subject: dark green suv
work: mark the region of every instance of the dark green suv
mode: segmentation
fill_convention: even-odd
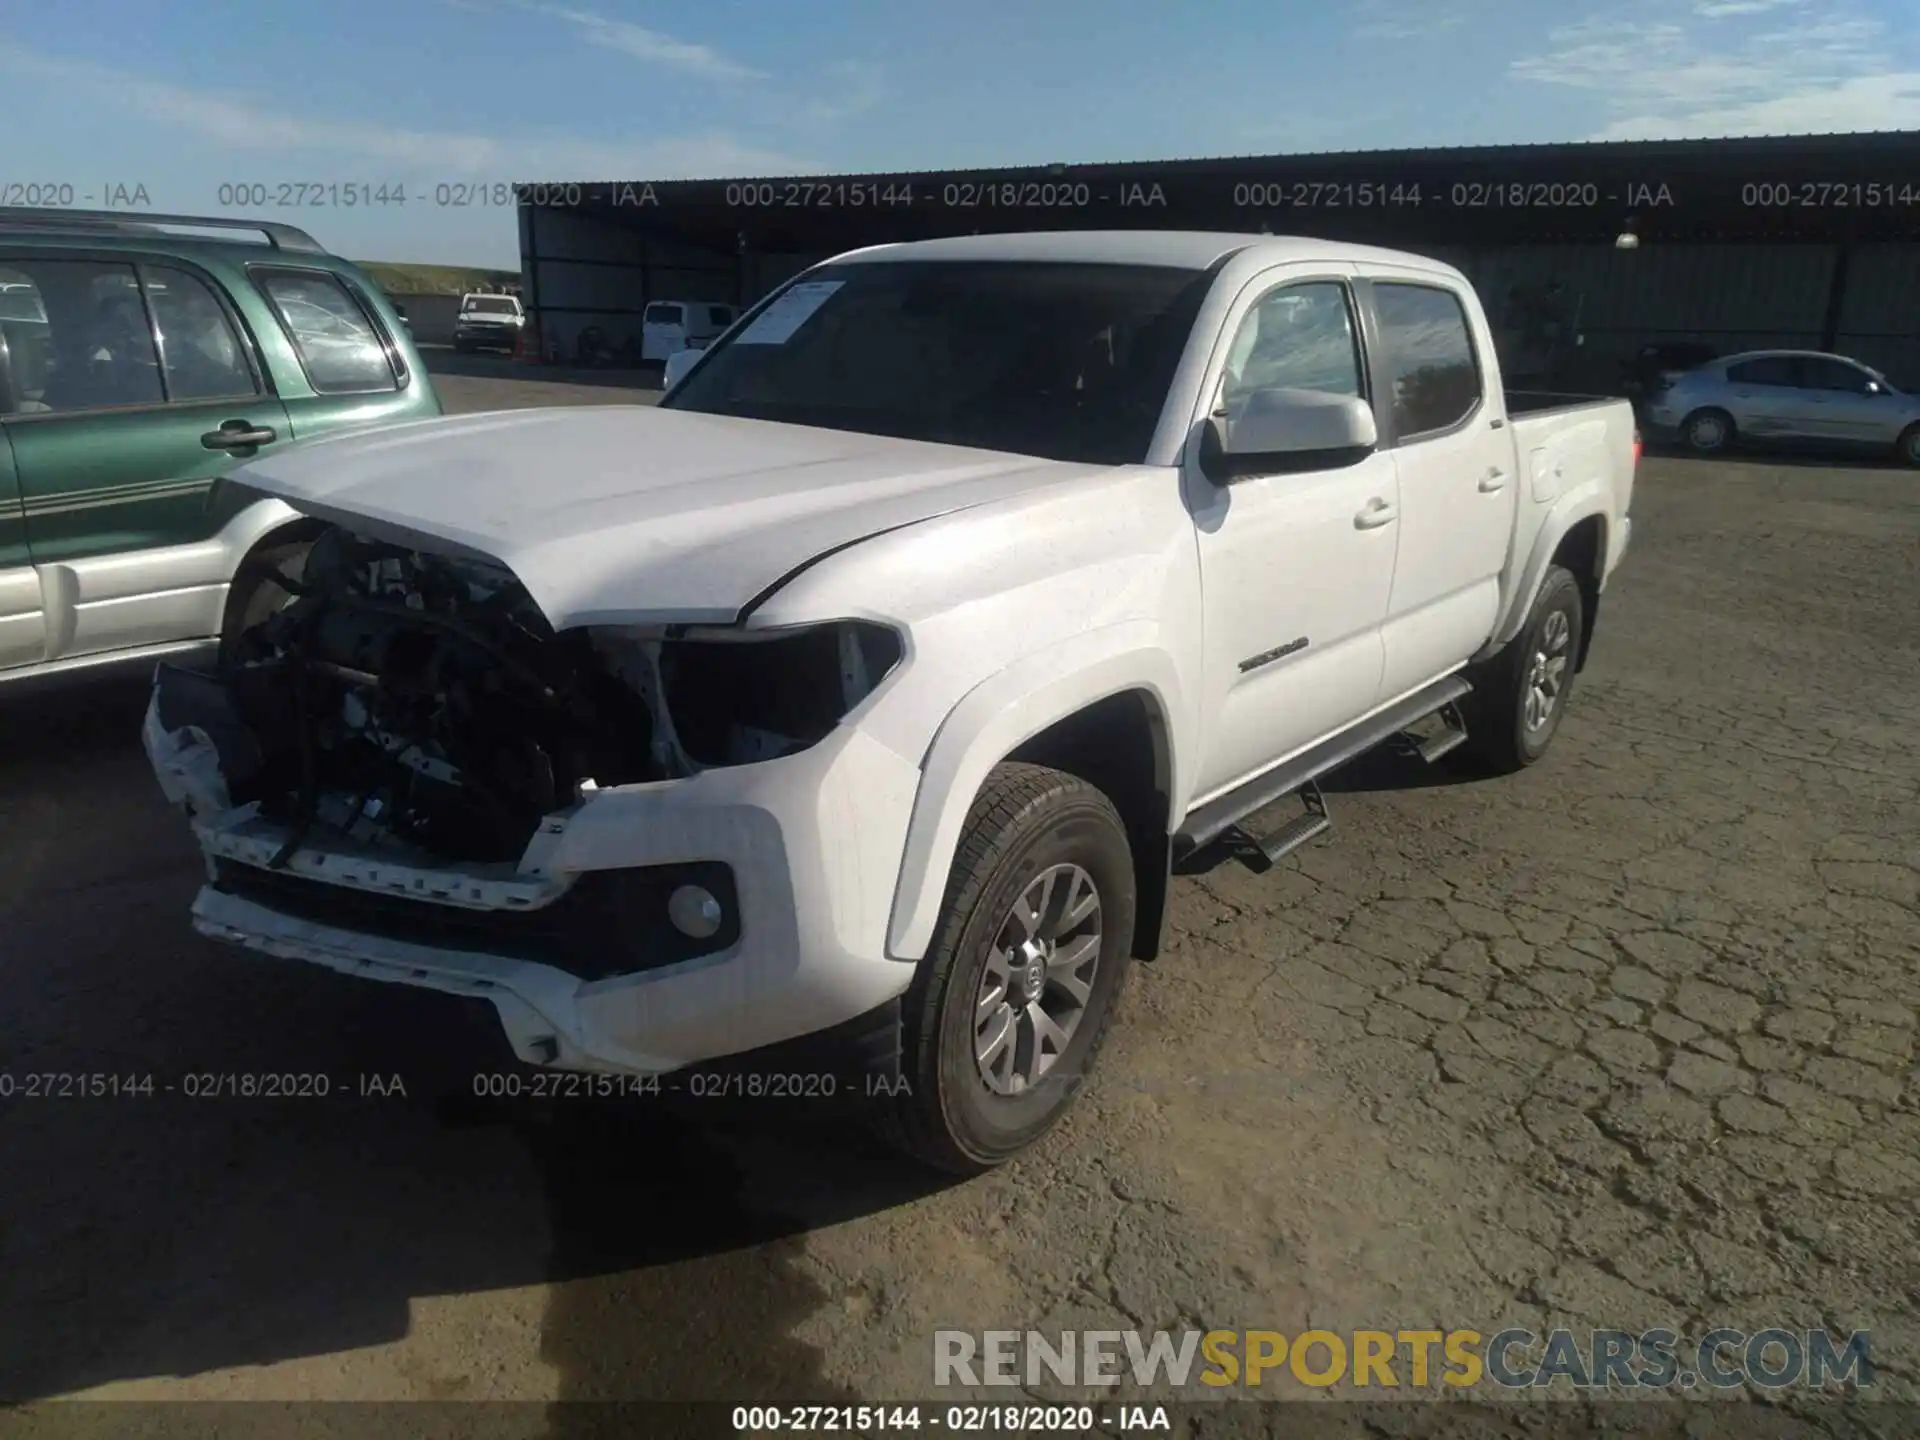
[[[25,677],[158,656],[207,644],[235,619],[283,600],[271,572],[292,573],[316,527],[285,505],[218,482],[231,468],[261,452],[344,429],[437,416],[442,408],[401,320],[381,291],[353,266],[289,225],[139,213],[0,208],[0,687]]]

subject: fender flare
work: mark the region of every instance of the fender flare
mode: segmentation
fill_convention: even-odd
[[[1548,568],[1562,541],[1575,526],[1598,515],[1602,526],[1599,574],[1593,577],[1597,583],[1607,571],[1608,548],[1615,542],[1608,513],[1606,484],[1595,478],[1579,485],[1558,499],[1541,525],[1510,602],[1489,642],[1475,658],[1484,660],[1511,641],[1524,624],[1543,583]]]
[[[1154,699],[1168,732],[1169,825],[1184,793],[1183,748],[1178,735],[1181,687],[1176,667],[1153,622],[1131,621],[1076,635],[1025,657],[980,682],[955,705],[936,732],[921,765],[921,778],[911,813],[889,925],[887,953],[898,960],[919,960],[930,944],[967,813],[991,769],[1018,746],[1051,725],[1099,701],[1130,690],[1144,690]]]

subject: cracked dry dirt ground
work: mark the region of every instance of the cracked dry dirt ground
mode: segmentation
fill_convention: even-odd
[[[929,1325],[1316,1327],[1607,1327],[1871,1329],[1885,1398],[1912,1398],[1920,1375],[1920,1128],[1915,1050],[1920,964],[1920,648],[1909,622],[1920,602],[1920,485],[1897,473],[1650,459],[1641,472],[1635,550],[1606,601],[1595,655],[1549,760],[1516,779],[1450,784],[1384,756],[1343,781],[1332,838],[1261,876],[1228,861],[1177,888],[1171,952],[1137,976],[1097,1089],[1060,1142],[1009,1172],[879,1224],[898,1228],[899,1270],[874,1273],[870,1233],[820,1238],[818,1258],[860,1298],[802,1326],[864,1391],[907,1387],[927,1364],[912,1338]],[[892,1302],[900,1360],[880,1370],[868,1307]]]
[[[1920,649],[1920,481],[1896,471],[1649,459],[1635,500],[1636,544],[1604,606],[1599,644],[1550,758],[1523,776],[1487,782],[1378,757],[1333,787],[1334,834],[1261,876],[1228,859],[1176,883],[1170,952],[1135,975],[1092,1091],[1044,1148],[990,1178],[933,1188],[828,1126],[753,1119],[717,1128],[632,1109],[454,1128],[417,1103],[0,1106],[0,1395],[106,1394],[184,1397],[894,1399],[929,1395],[934,1328],[1393,1328],[1821,1326],[1871,1330],[1885,1399],[1920,1387],[1920,1115],[1914,1039],[1920,1002]],[[17,886],[0,932],[3,1049],[33,1069],[372,1069],[417,1075],[444,1013],[404,994],[226,954],[183,933],[197,866],[130,741],[137,694],[57,741],[9,729],[5,842]]]

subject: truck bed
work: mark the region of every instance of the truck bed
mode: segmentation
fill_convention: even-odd
[[[1536,415],[1551,411],[1569,410],[1618,402],[1622,397],[1602,395],[1528,390],[1506,390],[1505,395],[1506,414],[1511,418]]]

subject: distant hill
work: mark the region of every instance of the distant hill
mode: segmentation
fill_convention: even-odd
[[[355,261],[356,265],[365,272],[389,295],[458,295],[481,289],[497,288],[503,285],[518,286],[520,272],[472,267],[368,261]]]

